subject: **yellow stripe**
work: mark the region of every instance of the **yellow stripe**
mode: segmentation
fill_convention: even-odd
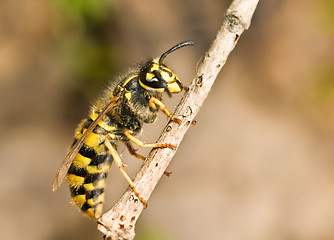
[[[86,190],[88,191],[92,191],[96,189],[93,184],[94,183],[88,183],[83,185]]]
[[[105,123],[104,121],[100,120],[97,124],[105,130],[109,132],[116,130],[116,127],[111,126]],[[90,117],[94,122],[95,120],[95,119],[100,115],[96,113],[92,113],[90,116]]]
[[[96,134],[92,132],[86,137],[86,138],[84,142],[87,146],[94,149],[96,147],[104,140],[105,136],[103,135]],[[87,129],[85,127],[82,131],[83,133],[77,132],[76,137],[77,139],[81,139],[80,138],[83,134]]]
[[[94,206],[95,203],[93,199],[92,198],[87,200],[87,204],[91,205],[89,206]]]
[[[96,217],[98,216],[94,215],[94,212],[92,208],[90,208],[86,210],[85,213],[86,215],[94,219],[98,218],[100,216]]]
[[[94,148],[99,145],[101,139],[101,135],[96,134],[92,132],[86,137],[88,138],[86,138],[84,143],[89,147]]]
[[[77,130],[75,136],[77,140],[81,138],[80,137],[84,134],[81,133],[81,128]]]
[[[79,206],[80,208],[86,201],[86,196],[85,194],[83,195],[77,195],[73,197],[72,198],[73,203]]]
[[[94,186],[96,189],[100,188],[104,188],[106,183],[106,179],[105,178],[98,181],[96,181],[94,182]]]
[[[106,179],[105,178],[98,181],[93,182],[95,183],[87,183],[82,186],[85,188],[85,190],[90,191],[92,191],[96,189],[103,188],[104,188],[106,183]]]
[[[93,198],[88,199],[87,202],[89,205],[93,206],[97,203],[99,202],[103,202],[104,198],[104,193],[102,193],[102,195],[101,193],[95,201],[94,202]]]
[[[96,206],[96,211],[95,218],[99,218],[102,214],[102,204],[98,204],[100,205]]]
[[[107,164],[101,164],[98,166],[89,166],[86,168],[87,172],[91,174],[100,173],[105,173],[109,171],[110,170],[110,166]]]
[[[78,153],[73,161],[73,164],[80,168],[84,168],[88,166],[90,164],[91,160],[90,158],[85,157],[79,153]]]
[[[73,174],[67,174],[67,179],[68,183],[71,187],[75,187],[77,188],[81,186],[84,182],[85,178],[83,177],[77,176]]]
[[[105,147],[102,143],[101,145],[96,146],[94,149],[96,153],[100,153],[105,151]]]
[[[94,210],[91,208],[87,209],[85,212],[86,215],[94,219],[97,219],[101,217],[102,213],[102,204],[99,204],[98,207],[97,205],[95,210],[96,212],[94,215]]]

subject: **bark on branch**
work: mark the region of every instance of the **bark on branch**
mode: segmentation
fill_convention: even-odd
[[[199,65],[198,71],[188,90],[184,95],[176,109],[174,115],[181,118],[183,122],[179,125],[171,121],[166,127],[159,138],[158,142],[164,142],[179,145],[185,134],[199,110],[208,94],[218,74],[225,63],[228,56],[234,48],[241,34],[249,28],[252,17],[259,0],[234,0],[228,9],[223,23],[214,40],[210,48]],[[104,214],[99,221],[98,229],[105,234],[106,238],[114,240],[119,239],[133,239],[135,235],[135,225],[143,209],[143,205],[134,194],[131,188],[128,188],[119,201],[114,206],[114,207]],[[153,149],[142,167],[134,179],[134,184],[144,199],[149,199],[150,195],[169,164],[176,151],[167,148],[161,149]]]

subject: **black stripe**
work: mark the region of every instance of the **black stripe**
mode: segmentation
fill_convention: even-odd
[[[86,193],[86,199],[95,199],[104,192],[104,191],[103,187],[102,189],[97,189],[90,191]]]
[[[103,122],[107,125],[111,127],[114,127],[115,126],[115,122],[112,118],[112,116],[111,116],[107,114],[106,114],[103,119]]]
[[[94,183],[96,181],[106,178],[107,174],[108,173],[98,173],[94,174],[89,174],[85,180],[84,184],[85,182],[85,184],[88,183]]]
[[[97,156],[93,158],[89,165],[93,166],[97,166],[101,164],[102,163],[107,162],[111,162],[113,159],[111,155],[97,155]]]
[[[78,187],[80,188],[74,187],[70,187],[71,192],[71,196],[74,197],[78,195],[84,195],[86,192],[83,186]]]
[[[97,155],[97,154],[94,149],[93,149],[89,147],[84,144],[83,145],[80,149],[79,152],[82,156],[92,159],[94,159]]]
[[[91,206],[86,202],[81,206],[81,210],[85,212],[86,211],[90,208],[93,206]],[[95,210],[94,213],[95,215]]]
[[[93,132],[98,134],[105,135],[109,133],[107,130],[102,127],[98,125],[97,125],[95,129],[94,128]],[[104,119],[102,121],[107,125],[111,127],[114,127],[115,124],[114,123],[110,116],[106,114],[104,117]],[[89,120],[88,125],[87,127],[86,123],[84,127],[88,128],[89,126],[93,121],[90,117]]]
[[[76,142],[79,140],[75,138],[73,142],[71,147],[73,147],[76,143]]]
[[[96,125],[96,126],[93,130],[92,132],[96,134],[103,135],[107,135],[108,133],[109,132],[105,130],[105,129],[98,125]],[[93,122],[94,121],[90,118],[88,118],[83,126],[83,128],[84,128],[88,129],[89,127]]]
[[[79,168],[77,167],[73,164],[72,164],[69,169],[68,172],[68,174],[72,174],[80,177],[85,177],[87,174],[87,172],[85,168]]]
[[[92,124],[93,120],[91,118],[87,118],[85,122],[82,126],[82,128],[84,128],[88,129],[91,124]]]
[[[161,71],[167,72],[170,78],[171,76],[172,78],[173,74],[172,72],[167,70],[168,69],[164,69]]]
[[[101,204],[103,204],[103,202],[101,201],[99,202],[97,202],[94,206],[94,211],[95,211],[97,206]]]
[[[97,125],[94,129],[93,132],[99,135],[107,135],[108,133],[108,131],[107,131],[103,128],[101,126]]]
[[[90,208],[92,208],[94,213],[95,216],[97,206],[103,203],[104,202],[99,202],[95,204],[92,206],[90,205],[86,202],[82,205],[81,210],[85,212],[86,211]]]
[[[98,201],[95,205],[94,203],[94,207],[93,205],[92,207],[94,211],[94,215],[96,213],[96,209],[98,206],[99,205],[104,203],[101,201],[99,203]]]

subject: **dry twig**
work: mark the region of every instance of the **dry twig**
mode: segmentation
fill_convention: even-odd
[[[252,17],[259,0],[234,0],[228,9],[223,24],[211,46],[200,65],[196,76],[189,88],[181,100],[175,111],[174,115],[183,119],[180,125],[172,121],[167,125],[158,141],[179,145],[183,137],[203,103],[209,92],[218,74],[225,63],[229,54],[234,48],[241,34],[249,28]],[[137,220],[143,209],[143,205],[134,194],[130,187],[123,195],[113,208],[104,214],[99,221],[99,230],[104,233],[107,238],[112,240],[121,239],[133,239],[135,235],[134,229]],[[156,185],[166,169],[175,153],[175,150],[164,148],[162,149],[153,149],[139,172],[134,179],[134,184],[144,199],[148,199]]]

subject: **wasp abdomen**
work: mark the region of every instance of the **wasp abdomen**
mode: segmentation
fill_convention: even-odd
[[[104,199],[104,190],[106,182],[106,178],[111,166],[113,160],[112,156],[107,154],[108,152],[104,144],[106,136],[110,132],[105,129],[111,130],[113,126],[105,125],[105,122],[100,121],[98,126],[87,136],[83,145],[74,159],[67,173],[67,180],[70,187],[71,195],[73,203],[79,207],[87,215],[92,218],[97,219],[102,215],[102,207]],[[87,129],[85,126],[89,125],[92,120],[91,118],[83,121],[77,130],[75,141],[76,142]]]

